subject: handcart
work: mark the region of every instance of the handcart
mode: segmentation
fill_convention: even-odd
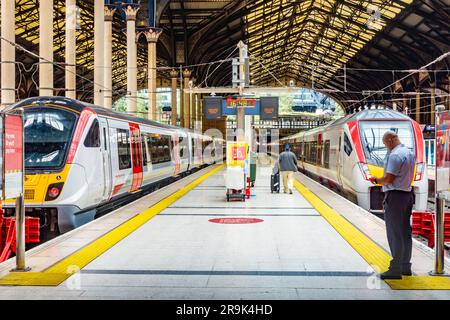
[[[234,167],[228,167],[226,171],[226,194],[227,202],[234,199],[236,200],[245,201],[246,193],[246,179],[244,169],[239,166]]]

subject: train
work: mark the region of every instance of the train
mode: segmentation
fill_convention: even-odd
[[[221,137],[202,134],[194,131],[133,116],[79,101],[63,97],[32,97],[19,102],[9,107],[4,111],[13,113],[23,109],[24,135],[24,158],[25,170],[24,189],[26,215],[40,217],[42,226],[48,226],[50,231],[62,234],[93,220],[101,209],[152,188],[164,181],[172,180],[211,164],[221,162],[225,154],[224,149],[226,145]],[[7,216],[14,213],[13,203],[7,202],[2,205]]]
[[[428,197],[428,187],[427,166],[424,154],[424,138],[419,124],[404,114],[390,109],[366,109],[330,122],[326,125],[302,132],[278,140],[279,149],[284,150],[284,145],[289,144],[296,155],[300,171],[318,180],[329,187],[340,192],[363,208],[374,213],[382,214],[384,194],[380,185],[374,185],[368,180],[372,176],[379,177],[383,175],[384,160],[387,150],[382,141],[383,134],[388,130],[396,132],[401,142],[415,154],[416,162],[412,185],[415,195],[414,210],[425,211],[427,207]]]

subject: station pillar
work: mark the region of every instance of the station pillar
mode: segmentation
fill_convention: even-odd
[[[177,115],[178,117],[177,110],[177,88],[178,72],[175,68],[170,71],[171,83],[171,122],[173,126],[177,126]]]
[[[203,116],[203,95],[199,93],[198,97],[197,114],[198,115],[197,130],[200,132],[202,132],[203,128],[202,126],[204,117]]]
[[[104,9],[104,30],[105,34],[104,37],[105,41],[104,56],[104,88],[103,92],[104,100],[104,107],[111,109],[112,107],[113,88],[112,77],[112,25],[114,14],[117,9],[115,5],[111,4],[105,4]]]
[[[44,96],[53,96],[54,79],[53,72],[53,0],[47,0],[45,1],[39,1],[39,54],[41,58],[39,62],[39,95]]]
[[[199,124],[201,120],[201,116],[200,101],[200,94],[196,93],[195,96],[195,105],[197,110],[195,112],[194,129],[199,130]]]
[[[127,96],[126,94],[127,102],[127,112],[133,114],[131,115],[137,116],[137,53],[136,30],[136,16],[140,6],[136,4],[126,4],[123,8],[124,12],[125,11],[127,23]]]
[[[162,30],[158,28],[149,27],[144,33],[146,37],[148,44],[148,73],[147,71],[148,79],[148,119],[157,121],[156,92],[156,79],[157,75],[156,70],[156,62],[157,58],[156,49],[157,42]]]
[[[431,110],[430,115],[430,124],[434,124],[435,122],[435,118],[436,100],[436,83],[432,83],[431,86],[430,105]]]
[[[104,30],[104,15],[105,11],[104,6],[104,0],[95,0],[94,5],[94,104],[98,105],[103,106],[104,102],[104,96],[103,92],[104,88],[104,51],[105,47]]]
[[[446,97],[447,106],[447,110],[450,110],[450,97],[448,94]],[[449,75],[447,80],[448,82],[448,92],[450,95],[450,75]]]
[[[16,58],[15,51],[15,47],[11,44],[1,39],[1,109],[2,109],[11,104],[15,103],[15,62]],[[1,0],[1,36],[5,39],[15,44],[15,1],[7,0]]]
[[[66,91],[65,95],[67,98],[76,99],[76,34],[77,12],[76,0],[66,0],[66,28],[65,33],[66,37],[65,42],[65,61],[66,65],[65,72],[65,85]]]
[[[195,129],[196,117],[196,95],[193,93],[190,94],[191,102],[191,112],[190,127],[194,129]],[[192,78],[193,83],[195,83],[195,78]]]
[[[420,89],[416,89],[416,98],[415,109],[416,107],[415,116],[415,121],[419,123],[420,125],[420,110],[421,104]]]
[[[182,126],[185,128],[190,128],[190,108],[189,93],[186,92],[189,88],[189,82],[191,74],[191,71],[187,69],[184,70],[183,71],[183,78],[184,82],[183,91],[183,101],[184,99],[183,107],[184,111],[183,118],[183,122]]]

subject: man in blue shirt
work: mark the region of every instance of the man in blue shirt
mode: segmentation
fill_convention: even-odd
[[[384,213],[388,241],[391,253],[393,258],[390,263],[389,270],[381,274],[380,279],[401,279],[403,275],[412,275],[411,267],[412,241],[412,230],[410,222],[414,200],[414,193],[411,186],[413,178],[415,166],[415,156],[410,150],[401,143],[396,133],[392,131],[387,131],[383,137],[383,142],[388,150],[384,164],[384,174],[382,178],[370,177],[373,183],[382,185],[382,191],[386,194],[383,202],[385,214]]]
[[[286,143],[285,150],[279,156],[279,171],[281,172],[283,183],[284,193],[290,192],[288,193],[293,194],[292,187],[293,189],[293,178],[294,172],[298,172],[297,165],[297,161],[296,156],[290,149],[290,145]]]

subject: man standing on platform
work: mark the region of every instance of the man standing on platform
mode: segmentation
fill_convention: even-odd
[[[387,131],[383,136],[383,142],[388,151],[384,164],[384,174],[382,178],[371,177],[370,182],[382,185],[382,191],[386,194],[383,203],[385,213],[384,214],[388,241],[391,253],[393,258],[390,262],[389,270],[381,274],[380,279],[401,279],[403,275],[412,275],[411,267],[412,243],[412,230],[410,222],[414,200],[414,193],[411,184],[413,179],[415,164],[415,157],[411,150],[404,146],[400,141],[396,133],[392,131]]]
[[[285,150],[279,156],[279,171],[281,172],[283,183],[284,193],[288,193],[288,189],[290,194],[292,194],[293,182],[293,174],[298,171],[297,166],[297,162],[296,155],[290,151],[290,145],[286,143]]]

